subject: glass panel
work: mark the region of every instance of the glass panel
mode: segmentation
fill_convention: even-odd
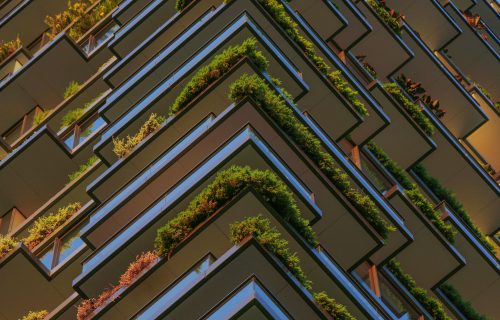
[[[379,191],[383,194],[389,190],[392,186],[392,185],[375,166],[372,162],[368,160],[364,154],[360,153],[360,158],[362,170],[365,175],[377,189]]]
[[[39,257],[40,261],[47,269],[51,270],[52,268],[52,264],[54,253],[54,243],[52,243]]]
[[[83,125],[80,129],[80,134],[79,139],[77,143],[77,145],[79,145],[88,139],[93,133],[97,132],[100,128],[106,124],[106,123],[103,118],[99,117],[93,121],[88,122]]]
[[[84,244],[83,240],[80,237],[80,229],[76,229],[62,238],[61,242],[60,249],[58,260],[56,264],[58,264],[64,261],[82,245]]]
[[[75,128],[73,128],[66,136],[64,139],[64,142],[66,146],[70,149],[72,149],[74,148],[75,132]]]
[[[418,320],[420,317],[420,315],[414,311],[414,309],[404,300],[402,298],[396,289],[384,278],[382,274],[379,273],[379,285],[381,294],[381,298],[384,303],[401,319],[411,319]]]

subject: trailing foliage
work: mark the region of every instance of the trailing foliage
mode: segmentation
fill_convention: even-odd
[[[314,297],[317,303],[331,316],[336,320],[355,320],[356,318],[349,314],[345,306],[336,302],[334,299],[329,297],[325,292],[314,293]]]
[[[328,77],[337,89],[356,109],[359,113],[366,116],[368,113],[366,108],[364,104],[357,98],[358,92],[349,86],[349,84],[341,77],[341,73],[338,69],[328,74]]]
[[[199,69],[196,73],[185,86],[177,97],[173,104],[169,108],[169,115],[173,115],[183,108],[195,97],[217,80],[229,72],[231,68],[243,58],[247,57],[262,71],[267,68],[268,62],[261,52],[256,50],[256,40],[253,38],[248,38],[241,45],[228,47],[220,54],[216,55],[209,64]]]
[[[75,81],[71,81],[66,88],[64,93],[63,95],[64,99],[67,99],[72,96],[82,88],[82,85]]]
[[[412,118],[420,127],[427,135],[432,136],[434,133],[434,127],[430,121],[422,111],[420,107],[412,102],[404,96],[399,87],[396,83],[388,83],[383,85],[384,87],[388,93],[389,93],[402,105]]]
[[[62,129],[71,125],[77,121],[84,115],[86,110],[96,102],[103,94],[104,93],[100,93],[90,101],[84,104],[84,106],[82,107],[70,110],[63,116],[61,120],[60,129]]]
[[[41,217],[35,220],[32,226],[28,230],[28,236],[22,240],[25,246],[31,250],[39,244],[49,235],[68,220],[81,208],[81,204],[79,202],[75,202],[59,209],[56,213],[52,213],[46,216]]]
[[[81,302],[77,309],[77,320],[83,320],[90,319],[93,312],[109,301],[112,296],[121,289],[127,287],[143,272],[157,261],[158,261],[158,256],[153,252],[146,252],[137,256],[135,260],[130,264],[125,272],[121,276],[118,284],[104,291],[96,298],[87,299]]]
[[[95,163],[98,161],[98,157],[94,155],[90,157],[85,164],[80,165],[79,169],[76,171],[68,175],[69,181],[70,182],[74,181],[75,180],[79,177],[89,168]]]
[[[190,203],[187,208],[158,230],[155,245],[156,251],[159,256],[164,256],[170,254],[176,246],[182,242],[194,229],[227,203],[243,190],[250,187],[266,200],[269,205],[297,230],[311,246],[317,245],[316,236],[307,219],[303,218],[290,190],[275,174],[269,171],[253,170],[248,167],[233,166],[223,171],[219,172],[213,181],[194,199]]]
[[[332,156],[323,150],[320,140],[311,132],[309,128],[296,119],[291,108],[286,103],[284,99],[271,90],[265,81],[256,75],[251,76],[244,74],[241,78],[234,82],[230,87],[230,97],[233,101],[238,102],[249,95],[295,142],[318,166],[319,168],[340,190],[360,212],[381,236],[387,238],[390,231],[394,231],[396,229],[382,218],[380,210],[368,196],[362,194],[352,186],[348,177],[341,169],[337,167]]]
[[[49,314],[47,310],[42,310],[37,312],[31,311],[26,315],[21,318],[20,320],[44,320],[48,314]]]
[[[270,221],[259,214],[258,216],[248,217],[239,222],[236,222],[230,225],[230,241],[234,244],[238,244],[246,238],[252,236],[264,247],[273,253],[287,268],[302,285],[310,291],[312,288],[312,282],[307,278],[300,265],[300,261],[296,253],[291,253],[288,248],[288,241],[281,238],[281,235],[278,230],[270,225]]]
[[[341,73],[337,71],[330,73],[330,67],[321,56],[317,55],[313,43],[308,40],[299,33],[298,25],[293,20],[287,13],[283,5],[278,0],[257,0],[281,27],[282,27],[287,34],[300,48],[304,53],[313,63],[318,69],[322,73],[329,79],[336,88],[356,109],[361,115],[365,116],[369,115],[365,106],[357,97],[358,92],[350,87],[347,82],[340,77]],[[225,0],[226,3],[234,0]]]
[[[456,233],[455,232],[450,224],[446,223],[440,218],[441,214],[435,210],[433,204],[421,193],[416,184],[412,182],[404,170],[399,167],[396,162],[389,158],[387,154],[373,142],[369,142],[366,146],[379,161],[391,174],[405,190],[404,191],[413,204],[421,210],[421,211],[447,239],[452,243],[454,242]]]
[[[401,21],[403,17],[399,13],[394,10],[387,7],[385,0],[366,0],[369,5],[374,9],[377,14],[396,34],[401,35],[402,31],[402,26]]]
[[[422,305],[432,316],[436,320],[452,320],[446,314],[441,303],[436,299],[429,295],[425,289],[418,287],[416,283],[412,277],[408,274],[404,273],[399,263],[393,259],[387,263],[387,267],[391,272]]]
[[[412,170],[425,184],[440,200],[445,200],[449,206],[453,209],[455,213],[459,215],[461,218],[486,247],[491,251],[493,255],[496,255],[495,248],[493,244],[483,232],[479,228],[472,220],[470,216],[460,202],[451,191],[447,189],[441,184],[439,180],[429,175],[423,165],[419,164],[413,166]]]
[[[160,116],[154,113],[153,112],[145,123],[144,123],[136,134],[132,136],[127,135],[127,137],[122,139],[117,138],[113,138],[113,144],[114,146],[113,151],[120,159],[123,158],[133,150],[136,145],[137,145],[155,131],[159,128],[166,119],[164,116]]]
[[[454,287],[447,283],[443,283],[439,288],[460,312],[469,320],[488,320],[488,318],[476,311],[470,302],[464,300],[459,293]]]
[[[49,27],[49,31],[45,34],[51,39],[55,38],[62,31],[69,27],[67,31],[69,37],[76,41],[100,21],[117,6],[120,0],[102,0],[94,7],[89,12],[88,10],[91,6],[98,2],[98,0],[78,0],[73,3],[69,2],[66,10],[54,16],[46,16],[45,21],[46,25]]]
[[[19,48],[22,44],[20,39],[18,35],[15,40],[13,40],[6,42],[0,41],[0,63],[6,59]]]
[[[230,224],[230,239],[232,243],[237,245],[246,238],[250,236],[254,237],[262,246],[274,254],[287,268],[302,285],[312,293],[312,282],[308,280],[300,265],[300,261],[296,253],[290,253],[287,240],[281,238],[281,235],[277,229],[271,226],[268,219],[259,215],[254,217],[248,217],[241,221]],[[350,315],[346,308],[327,295],[325,291],[319,293],[313,293],[314,298],[319,305],[330,315],[335,319],[350,320],[356,319]]]
[[[19,243],[17,240],[7,235],[4,235],[0,234],[0,259],[1,259],[15,248]]]

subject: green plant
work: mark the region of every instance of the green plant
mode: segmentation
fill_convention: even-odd
[[[420,127],[427,135],[432,136],[434,133],[434,127],[430,121],[425,115],[422,111],[420,107],[415,104],[405,97],[396,83],[388,83],[383,85],[384,87],[388,93],[389,93],[403,106],[410,116]]]
[[[366,0],[369,5],[374,9],[377,14],[396,34],[401,35],[402,31],[402,26],[401,21],[404,17],[394,10],[389,8],[386,4],[386,0]]]
[[[190,101],[204,90],[211,84],[229,72],[231,68],[243,58],[246,57],[250,59],[260,70],[264,70],[267,68],[268,62],[261,52],[256,50],[256,40],[250,37],[237,46],[232,46],[226,49],[220,54],[216,55],[212,61],[207,65],[199,69],[196,73],[184,87],[174,102],[169,108],[169,115],[173,115],[186,106]]]
[[[35,115],[33,119],[32,126],[35,127],[42,123],[45,118],[51,113],[51,110],[44,110],[46,111],[41,110],[43,111],[38,111]]]
[[[361,101],[357,98],[358,92],[350,87],[348,83],[341,77],[341,73],[338,69],[328,74],[328,77],[337,89],[356,109],[360,114],[365,115],[369,115],[365,106]]]
[[[441,220],[439,212],[435,210],[433,204],[428,201],[418,188],[416,184],[412,182],[404,170],[399,167],[396,162],[389,158],[387,154],[373,142],[371,140],[366,146],[379,161],[391,174],[405,190],[404,191],[410,200],[435,226],[452,244],[454,242],[456,234],[451,225]]]
[[[76,171],[68,175],[69,181],[70,182],[74,181],[75,180],[79,177],[89,168],[95,163],[98,161],[98,157],[94,155],[90,157],[85,164],[80,165],[79,169]]]
[[[230,87],[230,97],[233,101],[237,102],[248,96],[252,98],[292,139],[318,166],[319,168],[340,190],[360,212],[381,236],[386,238],[390,232],[396,229],[382,218],[380,210],[367,195],[363,195],[359,191],[352,187],[349,178],[341,169],[337,167],[332,156],[323,150],[320,140],[303,124],[295,117],[291,108],[289,108],[284,99],[271,90],[264,80],[255,74],[251,76],[244,74],[241,78],[234,82]]]
[[[49,314],[47,310],[42,310],[37,312],[31,311],[26,315],[21,318],[20,320],[44,320],[48,314]]]
[[[412,167],[412,170],[434,194],[438,198],[441,200],[445,200],[455,213],[459,215],[462,220],[491,252],[496,256],[495,247],[491,241],[479,228],[473,221],[463,206],[453,193],[442,185],[439,180],[429,175],[427,171],[423,165],[417,164]]]
[[[132,136],[127,135],[127,137],[122,139],[113,138],[113,144],[114,146],[113,151],[120,159],[124,157],[131,152],[133,148],[159,128],[166,119],[165,117],[152,113],[146,122],[144,123],[136,134]]]
[[[440,107],[440,103],[438,99],[434,99],[426,93],[426,90],[422,87],[421,83],[416,82],[402,74],[396,78],[396,82],[400,84],[406,92],[414,101],[419,100],[424,104],[439,118],[443,117],[446,113],[446,110]]]
[[[0,41],[0,62],[4,61],[7,58],[19,48],[22,44],[20,39],[18,35],[15,40],[13,40],[6,42]]]
[[[66,88],[64,93],[63,95],[64,99],[67,99],[72,96],[81,89],[82,85],[75,81],[71,81]]]
[[[408,274],[404,273],[400,265],[396,260],[392,259],[387,263],[387,267],[391,272],[422,305],[433,317],[433,319],[438,320],[451,320],[450,316],[447,316],[443,308],[441,303],[436,299],[430,296],[425,289],[418,287],[416,283],[412,277]]]
[[[190,203],[187,208],[158,230],[155,245],[156,251],[159,256],[164,256],[170,254],[176,246],[184,240],[194,229],[246,188],[251,187],[267,201],[270,206],[298,231],[310,245],[315,246],[317,242],[315,233],[309,225],[309,221],[303,218],[290,190],[275,174],[269,171],[252,170],[247,166],[243,167],[233,166],[223,171],[219,172],[213,181],[194,199]]]
[[[60,129],[62,129],[71,125],[77,121],[84,115],[86,110],[96,102],[103,94],[104,93],[100,93],[90,101],[88,102],[82,107],[70,110],[63,116],[61,120]]]
[[[443,283],[439,288],[444,294],[462,314],[469,320],[487,320],[489,318],[477,312],[471,304],[470,302],[464,300],[459,293],[454,287],[447,283]]]
[[[363,66],[368,73],[375,79],[377,79],[377,74],[373,66],[368,63],[366,59],[367,58],[366,55],[358,55],[360,56],[356,56],[356,58]]]
[[[248,217],[241,221],[230,224],[230,239],[233,244],[237,245],[246,238],[251,236],[255,238],[259,244],[274,254],[287,268],[302,285],[311,292],[312,290],[312,282],[308,280],[300,265],[300,261],[296,253],[290,253],[287,240],[281,238],[281,235],[278,230],[270,225],[270,221],[260,215],[253,217]],[[346,308],[327,295],[326,292],[313,293],[314,300],[330,315],[335,319],[350,320],[356,319],[350,315]]]
[[[79,39],[88,31],[105,17],[118,5],[121,0],[100,0],[98,4],[89,11],[75,19],[73,24],[68,31],[68,35],[74,40],[76,41]]]
[[[48,26],[49,30],[46,34],[50,39],[52,39],[65,29],[72,23],[85,15],[86,11],[96,0],[77,0],[72,3],[68,1],[68,6],[66,10],[60,13],[53,16],[47,15],[44,21],[47,26]]]
[[[19,243],[18,241],[10,236],[0,234],[0,259],[1,259],[15,248]]]
[[[28,230],[28,236],[22,240],[25,246],[31,250],[37,246],[41,242],[49,235],[59,227],[62,225],[70,218],[81,208],[81,204],[79,202],[75,202],[68,205],[59,209],[56,213],[50,213],[49,215],[38,218]]]

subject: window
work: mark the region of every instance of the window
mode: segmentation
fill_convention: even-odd
[[[30,113],[25,114],[21,120],[17,122],[14,126],[9,129],[2,135],[2,139],[3,139],[5,143],[11,146],[21,137],[32,128],[35,126],[34,121],[35,115],[43,111],[42,107],[36,106],[36,107],[29,112]]]
[[[67,146],[71,149],[73,149],[89,139],[92,135],[101,129],[106,123],[103,118],[94,115],[86,120],[79,124],[74,125],[74,126],[64,137],[64,141]]]
[[[50,270],[54,268],[60,264],[65,261],[84,244],[83,240],[80,237],[80,230],[84,224],[82,223],[76,228],[67,233],[60,237],[57,237],[48,247],[44,249],[39,257],[40,261]]]
[[[107,25],[101,29],[96,33],[94,35],[90,35],[88,39],[83,43],[83,49],[85,53],[89,54],[98,47],[115,33],[119,28],[120,27],[116,24],[112,23]]]

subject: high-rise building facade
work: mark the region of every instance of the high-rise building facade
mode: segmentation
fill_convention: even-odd
[[[497,256],[500,239],[500,160],[500,123],[499,4],[494,0],[68,0],[0,0],[0,320],[81,319],[500,319],[500,265]]]

